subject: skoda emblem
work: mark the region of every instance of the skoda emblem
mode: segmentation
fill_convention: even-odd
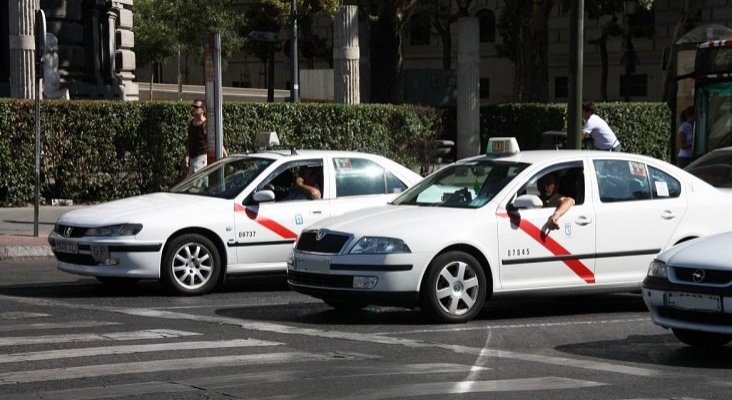
[[[695,283],[701,283],[705,278],[705,274],[704,270],[698,269],[694,271],[692,275],[692,278]]]
[[[70,237],[72,234],[73,228],[69,226],[64,229],[63,234],[66,237]]]
[[[320,241],[321,240],[326,236],[327,232],[327,230],[323,229],[316,231],[316,241]]]

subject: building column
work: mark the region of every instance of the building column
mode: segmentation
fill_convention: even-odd
[[[29,99],[34,97],[35,89],[35,60],[34,55],[35,49],[34,28],[35,12],[38,8],[37,0],[10,0],[7,19],[9,26],[10,76],[10,85],[11,97]]]
[[[479,41],[479,22],[477,17],[459,17],[458,22],[458,49],[457,90],[457,158],[460,159],[480,154],[480,132],[479,128],[480,118],[479,98],[480,68]]]
[[[133,14],[133,0],[114,0],[112,3],[115,16],[115,28],[111,43],[114,50],[111,66],[112,67],[115,79],[114,96],[121,100],[139,100],[139,87],[135,80],[136,59],[134,51]]]
[[[360,80],[359,57],[358,19],[357,6],[351,5],[342,6],[336,17],[334,27],[334,43],[333,50],[334,72],[334,99],[337,103],[356,104],[360,103]]]

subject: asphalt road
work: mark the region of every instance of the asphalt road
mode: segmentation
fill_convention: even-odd
[[[183,399],[402,399],[729,399],[732,389],[732,345],[715,352],[700,352],[681,345],[669,332],[653,325],[638,293],[607,296],[547,298],[491,302],[476,320],[463,325],[437,325],[428,323],[418,312],[391,308],[371,308],[357,312],[336,312],[318,301],[287,290],[283,276],[233,279],[220,291],[201,297],[168,297],[157,282],[144,282],[132,288],[109,288],[91,279],[56,272],[52,258],[0,262],[0,399],[96,399],[100,398]]]

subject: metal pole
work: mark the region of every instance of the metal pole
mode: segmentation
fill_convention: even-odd
[[[40,193],[40,146],[41,148],[40,138],[40,75],[36,73],[35,102],[35,192],[34,215],[34,237],[38,237],[39,233],[39,215]]]
[[[291,13],[292,35],[291,45],[292,75],[291,98],[289,99],[293,102],[299,102],[299,77],[298,54],[298,30],[297,21],[296,0],[291,0]]]
[[[223,114],[222,109],[223,105],[222,88],[222,76],[221,53],[221,37],[220,32],[216,32],[214,38],[215,43],[214,62],[214,69],[215,73],[214,82],[214,99],[215,121],[215,133],[216,137],[215,141],[216,145],[215,150],[215,156],[216,160],[223,158]]]
[[[581,149],[582,117],[581,109],[583,93],[583,38],[584,0],[572,0],[570,15],[570,39],[569,90],[568,113],[567,127],[568,131],[567,138],[567,148],[572,149]]]

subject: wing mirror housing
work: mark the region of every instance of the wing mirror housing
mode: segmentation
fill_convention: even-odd
[[[543,207],[543,202],[538,196],[529,194],[525,194],[516,198],[511,204],[514,208],[519,209],[528,209],[539,208]]]
[[[254,193],[253,198],[254,201],[259,203],[266,202],[271,202],[275,200],[275,193],[271,190],[261,190],[259,191]]]

